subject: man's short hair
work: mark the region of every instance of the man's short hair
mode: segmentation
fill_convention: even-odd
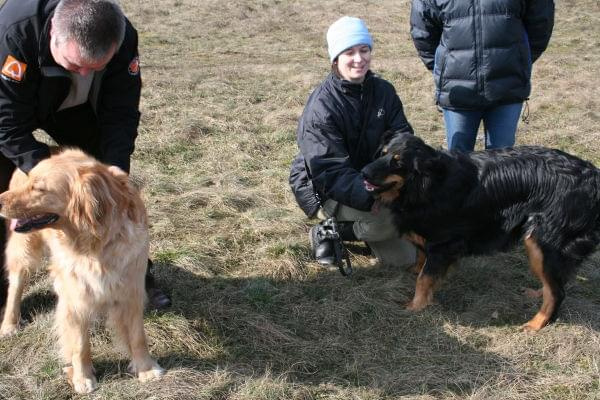
[[[52,21],[53,33],[60,44],[73,39],[78,46],[82,57],[88,61],[97,61],[106,57],[115,45],[119,48],[125,36],[125,17],[120,7],[114,2],[110,0],[61,0],[56,7]]]

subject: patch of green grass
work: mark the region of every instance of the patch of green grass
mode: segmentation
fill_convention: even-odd
[[[300,244],[296,243],[292,244],[286,243],[277,243],[267,248],[267,254],[274,258],[280,258],[286,256],[297,258],[305,255],[308,250],[306,244]]]
[[[153,258],[154,262],[161,264],[175,264],[178,258],[187,255],[187,252],[183,251],[180,251],[172,249],[167,249],[165,250],[158,251],[153,254]]]
[[[269,308],[274,303],[274,298],[279,292],[277,288],[269,281],[263,279],[259,279],[250,283],[244,288],[245,299],[250,302],[255,308],[260,310]]]
[[[37,373],[37,378],[43,381],[54,378],[62,373],[61,367],[57,359],[46,359],[40,367]]]

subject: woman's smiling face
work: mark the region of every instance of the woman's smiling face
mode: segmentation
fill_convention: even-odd
[[[338,72],[343,79],[356,83],[361,83],[364,81],[366,74],[370,67],[371,57],[371,48],[367,45],[357,45],[343,51],[337,58],[337,66]]]

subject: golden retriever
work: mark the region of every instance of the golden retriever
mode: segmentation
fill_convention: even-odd
[[[47,249],[50,257],[50,271],[58,298],[56,314],[56,326],[68,379],[77,393],[90,393],[97,385],[91,361],[89,333],[90,326],[96,316],[106,315],[108,325],[112,327],[125,346],[131,357],[129,368],[142,382],[159,377],[165,372],[149,355],[143,323],[144,282],[149,246],[149,237],[146,211],[138,190],[130,183],[127,175],[116,167],[108,167],[78,150],[67,149],[40,162],[26,175],[18,170],[14,174],[8,190],[0,195],[0,214],[10,222],[10,231],[6,251],[6,266],[9,282],[8,298],[0,331],[0,335],[8,335],[16,332],[20,318],[20,305],[23,289],[30,271],[42,265],[42,259]]]

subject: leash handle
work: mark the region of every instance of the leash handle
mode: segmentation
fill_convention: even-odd
[[[344,245],[341,237],[339,234],[337,223],[335,216],[340,206],[340,202],[336,202],[329,218],[324,222],[332,227],[331,238],[334,245],[335,258],[336,262],[335,263],[343,277],[349,277],[352,275],[353,271],[350,260],[348,251]]]

